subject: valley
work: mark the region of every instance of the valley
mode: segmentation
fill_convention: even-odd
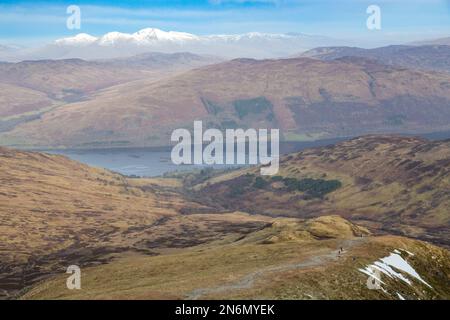
[[[1,149],[0,226],[1,261],[0,270],[0,287],[8,297],[10,288],[13,292],[60,268],[61,263],[77,262],[81,264],[100,263],[109,259],[108,255],[129,251],[152,255],[154,249],[191,246],[213,239],[221,234],[240,233],[259,227],[265,221],[244,215],[240,219],[232,214],[219,216],[208,215],[208,207],[184,199],[180,192],[176,192],[177,182],[169,179],[161,180],[129,179],[102,169],[91,168],[60,156],[23,152]],[[187,209],[201,212],[206,214],[185,217],[180,212]],[[161,231],[155,233],[155,227]]]
[[[448,247],[448,197],[446,193],[448,181],[448,142],[431,142],[423,139],[392,136],[368,136],[286,155],[281,160],[280,175],[269,178],[256,176],[257,167],[222,172],[207,171],[178,173],[162,178],[130,178],[102,169],[92,168],[61,156],[2,148],[0,154],[1,244],[0,287],[3,299],[222,299],[226,298],[299,299],[449,299],[448,280],[450,276],[449,251],[428,242]],[[369,290],[366,285],[368,268],[375,263],[392,263],[391,256],[410,266],[402,272],[396,264],[384,268],[382,290]],[[68,290],[65,285],[67,266],[73,264],[82,267],[82,290]],[[401,170],[414,162],[416,172]],[[380,167],[375,154],[386,159]],[[401,273],[394,275],[389,273],[393,266]],[[424,207],[428,201],[433,201],[433,208]],[[432,181],[433,189],[425,189]]]
[[[450,300],[450,80],[449,65],[450,49],[444,38],[432,43],[394,45],[369,49],[348,46],[342,41],[302,34],[275,34],[253,33],[205,36],[147,28],[134,33],[111,32],[98,36],[83,34],[60,39],[35,51],[0,46],[11,62],[0,62],[0,300],[76,299],[275,299]],[[222,133],[229,129],[279,130],[281,155],[278,173],[272,176],[261,175],[264,165],[223,166],[177,166],[170,152],[172,131],[183,128],[190,134],[194,124]],[[66,269],[71,265],[81,267],[81,290],[68,290]],[[209,139],[193,134],[198,147]],[[42,60],[18,59],[23,52]],[[197,49],[188,53],[180,48]]]

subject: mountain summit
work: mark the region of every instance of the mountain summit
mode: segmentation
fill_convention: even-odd
[[[76,46],[94,44],[94,43],[103,46],[112,46],[124,43],[131,43],[139,45],[146,45],[160,41],[170,41],[174,42],[191,41],[199,40],[199,37],[192,34],[172,31],[167,32],[154,28],[146,28],[132,34],[117,32],[109,32],[100,37],[97,37],[84,33],[77,34],[76,36],[59,39],[54,42],[57,45],[64,46],[69,45]]]

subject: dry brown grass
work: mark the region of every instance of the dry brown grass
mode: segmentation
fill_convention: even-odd
[[[420,242],[398,237],[360,238],[318,240],[313,238],[298,240],[286,239],[269,244],[259,242],[260,237],[250,234],[242,240],[219,244],[209,244],[180,251],[174,251],[154,257],[128,256],[107,265],[82,270],[82,290],[68,290],[65,285],[66,275],[61,275],[37,285],[26,292],[21,298],[28,299],[223,299],[398,299],[396,292],[400,292],[409,298],[414,299],[446,298],[450,295],[445,283],[450,274],[449,256],[447,251]],[[380,258],[385,256],[397,248],[412,251],[416,256],[408,260],[428,282],[432,284],[434,290],[426,290],[416,281],[412,287],[385,279],[387,292],[370,290],[366,287],[367,277],[358,270]],[[344,248],[344,253],[336,254],[340,247]],[[431,256],[436,257],[430,262]],[[278,226],[278,232],[283,229]]]
[[[129,179],[102,169],[91,168],[61,156],[0,148],[0,248],[1,260],[0,289],[6,290],[6,294],[17,294],[20,288],[23,299],[81,299],[250,298],[300,299],[313,298],[359,298],[394,299],[398,290],[412,298],[449,298],[447,284],[450,273],[448,251],[422,242],[399,237],[371,237],[366,229],[355,225],[338,216],[329,216],[303,220],[252,215],[239,211],[224,213],[188,199],[180,192],[179,179]],[[388,254],[398,247],[415,253],[409,258],[416,269],[435,289],[430,290],[417,286],[410,288],[396,282],[389,282],[388,293],[370,291],[365,286],[365,276],[357,270]],[[68,291],[65,285],[66,269],[71,263],[82,266],[82,291]],[[437,158],[428,156],[426,161],[435,161],[445,153],[438,152]],[[217,179],[217,184],[230,181]],[[342,246],[345,253],[337,253]],[[43,275],[43,281],[35,283]]]
[[[342,183],[342,187],[322,198],[308,198],[300,191],[291,192],[273,185],[262,189],[247,187],[239,194],[232,197],[230,193],[236,186],[242,184],[240,178],[249,173],[258,176],[259,168],[245,169],[215,177],[194,187],[199,193],[214,197],[228,209],[238,209],[275,216],[308,217],[312,216],[337,214],[378,230],[382,229],[449,245],[450,167],[450,141],[430,142],[422,139],[391,136],[367,136],[332,146],[306,150],[302,152],[285,156],[281,159],[279,176],[299,179],[308,178],[331,180],[336,179]]]
[[[108,262],[116,254],[127,252],[142,252],[151,256],[164,249],[188,247],[211,241],[219,241],[229,236],[240,236],[265,225],[271,219],[261,216],[253,216],[238,212],[217,215],[213,209],[186,199],[179,191],[179,181],[174,179],[129,179],[106,170],[86,166],[62,156],[0,148],[0,268],[0,289],[20,289],[32,283],[42,275],[60,271],[72,263],[88,265]],[[182,215],[182,210],[188,210],[191,215]]]
[[[21,125],[10,133],[1,135],[3,139],[20,139],[25,143],[51,147],[64,146],[84,147],[91,143],[102,146],[113,146],[115,142],[121,141],[128,146],[147,146],[168,145],[170,141],[170,132],[176,128],[192,126],[193,121],[201,119],[218,127],[223,120],[239,121],[231,103],[239,99],[250,99],[263,96],[272,102],[275,121],[245,119],[239,127],[279,127],[287,137],[303,136],[298,134],[323,137],[366,132],[367,126],[372,125],[374,129],[388,131],[430,131],[448,128],[448,123],[442,122],[442,112],[439,108],[450,100],[449,89],[442,84],[450,82],[449,75],[427,72],[412,71],[402,68],[387,67],[376,64],[353,63],[349,61],[333,61],[327,62],[303,58],[259,61],[247,60],[236,60],[193,70],[158,82],[147,79],[107,88],[89,100],[68,105],[63,108],[44,115],[41,120]],[[386,126],[387,114],[382,115],[376,114],[356,121],[347,115],[357,113],[350,110],[342,110],[330,103],[359,104],[359,108],[370,114],[371,110],[384,101],[392,99],[394,105],[397,97],[413,97],[430,101],[428,111],[421,116],[416,116],[423,109],[404,102],[408,116],[413,119],[410,123],[399,128]],[[217,115],[209,114],[201,100],[206,99],[220,106],[223,110]],[[331,104],[330,108],[324,111],[331,120],[323,122],[323,113],[315,114],[313,103]],[[286,100],[298,98],[302,101],[300,110],[292,110]],[[425,116],[432,116],[434,120],[423,120]],[[442,98],[438,104],[436,97]],[[349,131],[343,132],[342,127]]]

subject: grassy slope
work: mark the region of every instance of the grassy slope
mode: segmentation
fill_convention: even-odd
[[[396,299],[396,291],[408,298],[448,298],[449,258],[447,251],[419,241],[390,236],[376,237],[369,236],[368,231],[337,216],[306,220],[251,215],[241,212],[217,213],[217,209],[187,199],[179,192],[180,184],[178,179],[130,179],[101,169],[91,168],[60,156],[17,151],[1,148],[0,152],[1,174],[0,196],[1,242],[0,288],[7,297],[26,287],[21,298],[29,299],[64,298],[102,299],[107,298],[265,298],[365,298]],[[434,289],[430,290],[415,281],[412,287],[386,278],[386,292],[369,290],[365,286],[366,276],[357,270],[389,254],[395,249],[405,249],[416,255],[404,257]],[[65,286],[65,270],[70,263],[82,266],[82,291],[68,291]],[[446,155],[445,148],[436,143],[433,155],[420,153],[420,160],[433,161]],[[229,183],[229,175],[239,176],[239,171],[215,178],[209,183]],[[338,255],[337,251],[342,246],[345,250],[344,254]],[[351,141],[346,147],[351,150],[356,149]],[[317,159],[317,150],[312,150],[310,155]],[[415,147],[417,151],[431,146]],[[410,143],[414,145],[417,141],[411,138]]]
[[[158,82],[149,79],[112,87],[104,90],[90,100],[78,102],[44,115],[39,121],[33,121],[20,126],[8,134],[1,135],[2,139],[22,139],[23,143],[31,142],[37,145],[87,147],[92,143],[105,147],[118,142],[128,146],[168,145],[170,134],[175,128],[190,128],[194,120],[201,120],[215,128],[231,126],[263,128],[278,127],[287,138],[294,139],[361,134],[370,131],[396,132],[445,130],[448,126],[446,106],[450,100],[448,85],[450,79],[448,74],[430,73],[380,65],[372,62],[333,61],[326,62],[304,58],[257,61],[249,59],[241,59],[196,69]],[[236,111],[236,105],[248,104],[263,97],[272,105],[260,115],[253,113],[240,119]],[[392,125],[398,117],[404,124]],[[178,117],[173,117],[175,111]]]
[[[85,265],[108,262],[109,255],[128,251],[155,254],[155,250],[168,247],[184,247],[216,239],[224,234],[239,234],[248,232],[265,224],[265,217],[253,217],[243,214],[216,215],[208,214],[208,207],[184,199],[175,189],[176,181],[168,179],[163,186],[160,179],[129,179],[102,169],[92,168],[61,156],[40,153],[22,152],[0,148],[0,262],[0,289],[16,289],[33,282],[42,275],[59,270],[72,263]],[[183,216],[179,213],[187,209],[204,213],[200,215]]]
[[[0,235],[2,245],[7,247],[7,254],[15,253],[14,259],[21,255],[39,254],[68,246],[76,241],[91,240],[131,225],[152,224],[158,217],[175,215],[177,206],[180,207],[180,198],[170,197],[170,206],[166,199],[157,199],[156,194],[144,192],[132,186],[126,178],[108,171],[89,167],[60,156],[14,151],[7,149],[0,149],[2,169],[1,174],[0,198],[1,218],[2,222]],[[83,236],[82,231],[92,230]]]
[[[293,299],[398,299],[397,291],[407,298],[448,298],[450,294],[445,284],[450,274],[449,256],[447,251],[421,242],[398,237],[367,237],[366,231],[348,223],[340,217],[323,217],[312,221],[299,221],[295,219],[278,219],[269,227],[240,238],[230,237],[225,240],[153,257],[129,256],[107,265],[82,269],[82,290],[67,290],[65,284],[66,275],[62,275],[41,283],[27,291],[21,298],[25,299],[213,299],[236,298],[253,299],[258,298]],[[385,291],[366,289],[367,277],[358,270],[398,248],[414,253],[414,257],[404,257],[434,288],[430,290],[414,280],[412,287],[398,281],[383,278]],[[336,252],[341,246],[345,251],[341,255]],[[362,239],[358,234],[366,234]]]
[[[96,95],[106,88],[125,83],[134,83],[133,87],[139,87],[139,79],[145,79],[147,84],[202,65],[213,63],[214,59],[199,56],[178,54],[149,54],[141,56],[122,59],[97,62],[77,59],[28,61],[17,63],[5,63],[0,66],[0,132],[6,132],[21,124],[40,119],[47,116],[53,112],[58,112],[76,102],[96,99]],[[19,136],[6,136],[0,138],[0,145],[10,145],[33,146],[33,142],[38,136],[31,136],[24,140]],[[67,134],[63,128],[60,134]]]
[[[406,235],[428,239],[448,244],[449,235],[450,177],[450,142],[429,142],[421,139],[390,136],[369,136],[356,139],[333,146],[313,149],[283,157],[280,164],[279,176],[299,179],[308,178],[328,180],[336,179],[342,183],[342,187],[320,198],[312,198],[299,191],[287,191],[276,182],[259,189],[252,186],[251,182],[245,185],[245,173],[258,175],[258,169],[245,169],[239,172],[233,172],[213,178],[194,187],[201,194],[213,195],[228,211],[237,207],[243,210],[275,216],[283,216],[304,217],[329,214],[338,214],[378,229],[384,229],[390,232],[400,232]],[[231,193],[238,184],[244,189],[237,194]]]

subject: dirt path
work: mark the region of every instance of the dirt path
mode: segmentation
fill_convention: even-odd
[[[343,256],[353,247],[364,242],[366,238],[356,238],[341,241],[337,244],[338,249],[324,254],[313,256],[300,263],[293,263],[274,266],[270,267],[250,273],[235,282],[215,287],[196,289],[187,294],[186,299],[189,300],[196,300],[206,295],[220,293],[237,290],[252,288],[257,280],[268,273],[289,271],[291,270],[302,269],[324,265],[332,261],[336,261],[339,257],[339,249],[340,247],[344,248],[344,252],[340,254]]]

